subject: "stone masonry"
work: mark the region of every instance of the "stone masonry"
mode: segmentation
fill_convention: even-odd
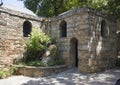
[[[58,57],[61,57],[64,61],[68,67],[77,67],[80,72],[87,73],[95,72],[111,68],[115,66],[116,61],[117,57],[116,38],[116,25],[115,20],[114,20],[99,12],[89,8],[85,7],[77,9],[66,11],[68,12],[63,13],[58,16],[54,18],[48,19],[38,17],[29,15],[27,14],[11,10],[0,7],[0,64],[1,66],[10,65],[15,62],[13,60],[20,59],[23,55],[24,50],[24,46],[23,42],[27,38],[23,36],[23,24],[25,21],[29,21],[32,25],[32,27],[37,28],[46,33],[47,33],[56,38],[57,42],[58,50]]]
[[[42,18],[38,18],[37,16],[33,16],[19,12],[18,12],[8,9],[0,7],[0,64],[1,66],[8,65],[8,66],[12,64],[16,59],[20,59],[23,55],[24,49],[24,45],[25,39],[28,39],[25,37],[23,37],[23,24],[26,20],[30,22],[31,23],[33,28],[37,28],[41,31],[40,27],[42,26],[43,28],[44,26],[42,23],[44,19]]]
[[[89,73],[103,70],[111,68],[115,66],[115,62],[117,57],[116,54],[116,30],[115,21],[109,18],[105,15],[101,14],[101,13],[89,8],[84,7],[80,9],[71,10],[66,12],[51,20],[51,29],[50,34],[51,32],[52,36],[57,38],[57,43],[58,47],[59,57],[61,57],[69,67],[78,67],[79,71],[83,72],[84,73]],[[66,35],[66,36],[61,37],[61,32],[65,32],[65,31],[62,31],[62,30],[66,29]],[[66,28],[63,25],[63,29],[62,29],[61,24],[63,22],[67,23],[66,24]]]
[[[117,53],[119,59],[120,57],[120,20],[117,20]]]

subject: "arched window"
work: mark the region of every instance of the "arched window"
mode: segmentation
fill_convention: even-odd
[[[60,37],[67,37],[67,25],[66,21],[63,20],[60,24]]]
[[[31,21],[30,23],[27,19],[23,24],[23,35],[24,37],[28,37],[28,34],[29,36],[32,30],[32,26]]]
[[[107,35],[107,31],[106,24],[105,20],[102,20],[101,23],[101,35],[102,37],[106,37]]]

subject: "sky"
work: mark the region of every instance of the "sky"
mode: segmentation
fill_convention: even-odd
[[[3,1],[3,5],[13,5],[19,7],[24,7],[23,1],[17,0],[1,0]]]
[[[31,15],[36,16],[32,11],[28,10],[27,8],[25,8],[25,6],[24,6],[23,1],[20,0],[2,0],[3,1],[3,7],[13,10],[15,10],[15,11],[19,11],[24,13],[26,13]],[[0,0],[1,1],[1,0]]]

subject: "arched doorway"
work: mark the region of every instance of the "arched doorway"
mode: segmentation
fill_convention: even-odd
[[[70,52],[71,64],[72,67],[78,67],[78,40],[76,38],[72,38],[70,41]]]

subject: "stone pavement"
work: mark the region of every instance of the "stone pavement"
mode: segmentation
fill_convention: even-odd
[[[78,72],[76,68],[74,68],[69,70],[68,70],[64,72],[60,73],[56,75],[45,77],[34,78],[22,76],[13,76],[6,79],[1,79],[0,81],[0,85],[114,85],[118,78],[119,80],[120,78],[120,69],[117,69],[107,70],[103,72],[91,74],[85,75]]]

